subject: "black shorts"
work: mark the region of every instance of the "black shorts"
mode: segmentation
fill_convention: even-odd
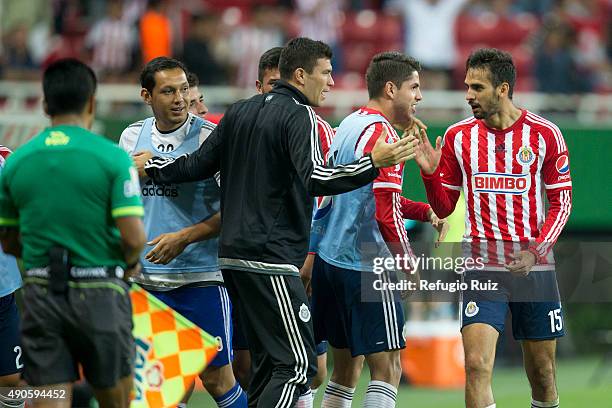
[[[103,389],[115,386],[120,379],[132,374],[135,351],[134,341],[132,335],[132,311],[127,284],[118,279],[71,281],[65,294],[54,294],[48,288],[46,283],[27,283],[24,287],[22,334],[22,341],[24,356],[24,378],[29,385],[36,386],[73,382],[79,378],[78,364],[81,363],[86,380],[95,388]]]

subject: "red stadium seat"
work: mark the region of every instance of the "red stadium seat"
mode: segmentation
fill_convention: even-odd
[[[519,45],[515,46],[500,46],[499,48],[511,54],[517,71],[517,89],[525,91],[534,89],[534,82],[532,78],[533,72],[533,54],[531,49],[524,45]],[[490,44],[480,43],[481,44],[467,45],[460,46],[458,50],[458,55],[453,74],[453,82],[456,89],[465,89],[464,81],[465,77],[465,63],[471,52],[479,48],[494,46]]]
[[[371,10],[364,10],[357,13],[347,13],[344,24],[342,26],[342,37],[345,42],[352,42],[375,41],[379,38],[378,31],[380,28],[378,14]]]
[[[348,71],[338,75],[334,76],[335,88],[339,88],[347,90],[362,89],[366,88],[365,77],[365,72]]]
[[[344,71],[354,71],[360,73],[364,73],[373,55],[375,55],[377,50],[374,44],[367,42],[359,42],[355,43],[344,43]]]
[[[463,14],[458,17],[455,28],[458,46],[466,46],[485,43],[487,46],[499,48],[518,45],[524,42],[539,29],[539,21],[532,15],[528,13],[523,13],[508,17],[500,17],[491,13],[485,13],[479,16],[474,16],[467,14]]]
[[[400,16],[384,14],[379,17],[380,22],[375,29],[378,30],[378,37],[380,41],[387,42],[403,42],[403,37],[402,22]]]

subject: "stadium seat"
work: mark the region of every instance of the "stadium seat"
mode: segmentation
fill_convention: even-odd
[[[345,42],[361,42],[366,41],[370,42],[375,41],[379,38],[378,33],[378,29],[380,29],[378,14],[371,10],[364,10],[357,13],[346,13],[345,22],[342,26],[342,37]]]
[[[457,37],[457,43],[460,47],[485,43],[489,46],[499,48],[519,45],[525,41],[539,29],[539,21],[532,15],[528,13],[523,13],[508,17],[500,17],[491,13],[484,13],[479,16],[473,16],[469,14],[463,14],[458,17],[455,28]]]
[[[394,43],[403,41],[403,35],[402,22],[400,17],[396,15],[383,14],[379,18],[379,23],[376,28],[378,31],[378,37],[380,41],[385,42],[394,42]]]
[[[348,71],[334,76],[335,88],[339,88],[347,90],[362,89],[366,88],[365,77],[365,73],[363,72]]]
[[[377,49],[374,44],[367,42],[362,42],[348,43],[344,42],[344,71],[353,71],[361,73],[365,73],[366,70],[372,56],[376,54]]]

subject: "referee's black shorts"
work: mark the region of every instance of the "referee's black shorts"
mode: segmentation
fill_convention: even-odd
[[[36,386],[73,382],[79,378],[78,363],[82,365],[85,378],[94,388],[103,389],[115,386],[119,380],[132,374],[135,351],[134,341],[132,335],[132,310],[127,285],[121,279],[70,281],[66,293],[54,294],[45,283],[26,283],[23,289],[22,341],[24,362],[24,378],[29,385]]]

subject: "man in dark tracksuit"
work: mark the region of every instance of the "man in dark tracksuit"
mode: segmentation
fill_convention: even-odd
[[[370,154],[346,166],[326,167],[323,161],[313,106],[319,106],[334,83],[331,74],[331,51],[326,44],[305,38],[297,38],[290,41],[282,52],[279,65],[281,79],[270,93],[237,102],[230,107],[218,126],[196,152],[172,161],[156,157],[149,159],[144,167],[145,173],[157,183],[185,182],[209,178],[220,170],[222,221],[219,252],[219,261],[232,300],[237,299],[244,314],[243,320],[253,360],[253,375],[249,390],[249,406],[267,407],[293,407],[300,395],[307,396],[309,383],[316,371],[316,356],[311,317],[306,294],[298,273],[307,255],[313,201],[312,197],[338,194],[356,189],[374,180],[378,174],[377,168],[390,166],[413,157],[414,142],[404,139],[394,144],[387,144],[383,136]]]

